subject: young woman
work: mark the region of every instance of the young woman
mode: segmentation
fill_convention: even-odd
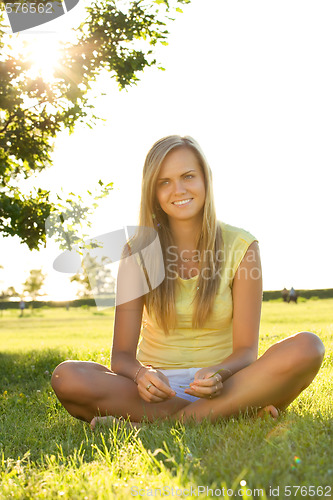
[[[251,408],[267,409],[276,418],[279,409],[285,409],[311,382],[322,364],[324,349],[321,340],[312,332],[299,332],[273,345],[257,360],[262,291],[262,282],[259,249],[257,239],[246,231],[216,220],[213,196],[211,171],[198,144],[191,137],[169,136],[155,143],[146,158],[143,173],[139,227],[154,228],[158,234],[161,247],[164,278],[159,285],[126,299],[126,290],[144,290],[141,276],[147,277],[147,270],[141,260],[137,261],[139,237],[129,242],[119,267],[118,280],[118,302],[116,306],[111,364],[111,369],[94,362],[65,361],[56,368],[52,377],[52,385],[59,399],[70,414],[77,418],[94,423],[105,416],[130,418],[132,422],[168,417],[183,419],[194,418],[198,421],[206,417],[213,421],[219,417],[228,417]]]

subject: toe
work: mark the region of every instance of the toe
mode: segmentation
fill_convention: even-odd
[[[257,417],[264,417],[265,414],[269,414],[273,419],[276,419],[279,415],[277,408],[272,405],[269,405],[259,410],[257,415],[259,416]]]
[[[119,422],[119,420],[114,417],[110,416],[106,416],[102,417],[98,416],[99,417],[94,417],[91,422],[90,425],[91,430],[94,430],[97,424],[105,425],[110,426],[114,423],[112,422]]]

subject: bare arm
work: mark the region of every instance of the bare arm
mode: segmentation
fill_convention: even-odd
[[[234,279],[232,291],[233,301],[233,352],[220,366],[229,370],[234,373],[247,366],[257,359],[258,351],[259,329],[261,312],[262,296],[262,273],[259,249],[259,244],[255,241],[249,247],[242,261],[239,266]]]
[[[199,388],[197,384],[204,386],[201,396],[210,395],[211,391],[215,394],[222,389],[222,382],[238,371],[252,363],[257,359],[258,350],[259,328],[261,311],[262,295],[262,274],[260,258],[259,247],[257,242],[253,242],[249,247],[242,261],[239,266],[234,278],[232,291],[233,301],[233,353],[220,364],[201,369],[196,374],[193,388],[198,387],[198,393],[186,390],[188,393],[199,396]],[[217,375],[215,378],[211,376],[219,371],[221,378]]]
[[[140,364],[136,359],[136,351],[140,333],[144,301],[143,297],[142,274],[135,258],[130,256],[130,248],[128,248],[127,256],[120,261],[118,272],[115,317],[113,342],[111,358],[111,370],[118,374],[125,376],[133,380]]]
[[[143,296],[129,302],[116,306],[115,315],[114,332],[111,359],[111,370],[116,373],[125,376],[134,380],[136,372],[141,365],[136,358],[136,353],[140,332],[143,308]]]
[[[144,302],[143,296],[144,288],[141,281],[143,278],[139,268],[133,259],[129,261],[125,259],[120,262],[118,274],[117,287],[117,294],[118,304],[115,311],[115,317],[113,343],[111,358],[111,369],[113,372],[131,379],[137,383],[140,396],[145,400],[149,402],[160,402],[170,397],[174,396],[174,392],[170,388],[168,379],[165,375],[151,368],[145,367],[136,359],[136,353],[141,327]],[[138,298],[128,299],[130,295]]]

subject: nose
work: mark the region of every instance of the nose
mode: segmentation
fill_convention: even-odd
[[[182,179],[180,179],[175,181],[175,185],[174,187],[176,196],[177,195],[182,194],[186,192],[186,187],[185,189],[184,183]]]

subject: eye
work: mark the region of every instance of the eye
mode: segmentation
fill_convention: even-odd
[[[187,178],[192,178],[195,176],[192,174],[188,174],[184,177]]]

